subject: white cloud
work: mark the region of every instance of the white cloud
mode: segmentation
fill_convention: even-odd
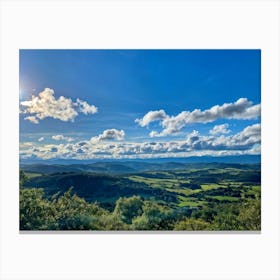
[[[245,146],[246,145],[260,144],[261,140],[261,125],[259,124],[255,124],[245,128],[244,130],[237,134],[230,137],[229,137],[233,142],[241,144],[242,142]]]
[[[35,124],[38,124],[40,120],[44,119],[48,117],[61,120],[62,121],[73,121],[78,116],[78,112],[85,114],[94,114],[97,112],[97,108],[93,105],[90,105],[86,102],[78,99],[74,103],[71,98],[67,98],[61,95],[57,100],[54,96],[54,90],[45,87],[44,91],[40,92],[37,97],[33,95],[31,100],[19,102],[21,106],[20,111],[21,114],[27,114],[30,115],[24,118]]]
[[[96,106],[92,105],[90,105],[86,102],[79,99],[78,98],[76,103],[73,103],[78,106],[80,112],[82,112],[82,113],[87,115],[88,114],[93,114],[97,113],[98,110]]]
[[[209,132],[211,135],[226,134],[230,133],[232,131],[228,129],[229,125],[227,124],[223,124],[221,125],[215,125]]]
[[[29,117],[25,117],[24,120],[28,120],[33,123],[36,124],[40,123],[39,122],[38,119],[34,116],[27,116]]]
[[[52,144],[36,145],[36,150],[32,143],[27,142],[20,145],[20,153],[22,158],[33,157],[33,156],[46,159],[53,158],[93,159],[96,158],[144,158],[167,157],[183,157],[209,155],[214,156],[231,155],[254,154],[260,154],[261,134],[261,125],[258,123],[245,128],[237,134],[228,136],[222,135],[208,135],[204,136],[199,134],[196,130],[188,134],[184,140],[177,141],[139,142],[104,142],[101,140],[121,140],[124,136],[124,132],[112,129],[107,131],[106,130],[101,134],[89,140],[80,141],[75,143],[61,143],[57,145]]]
[[[261,128],[260,124],[256,124],[246,127],[245,129],[238,133],[234,135],[230,136],[226,136],[222,135],[217,137],[215,136],[201,136],[197,135],[196,137],[187,137],[186,143],[189,149],[196,150],[246,150],[252,148],[255,144],[260,144],[261,140]]]
[[[222,105],[216,105],[207,110],[201,111],[200,109],[196,109],[192,111],[183,111],[175,116],[170,116],[166,114],[164,110],[155,111],[151,111],[146,114],[142,119],[138,119],[134,120],[142,127],[147,127],[151,122],[158,121],[160,125],[163,129],[161,132],[153,131],[150,134],[151,137],[158,137],[177,134],[183,129],[186,125],[194,123],[207,123],[212,122],[218,119],[231,119],[246,120],[255,119],[260,116],[260,112],[261,106],[260,104],[255,105],[250,101],[247,100],[247,98],[239,98],[236,102],[232,103],[226,103]]]
[[[40,137],[38,140],[39,142],[44,141],[44,137]]]
[[[150,137],[158,137],[159,133],[156,131],[151,131],[149,134]]]
[[[70,137],[68,137],[61,135],[55,135],[51,137],[53,138],[52,139],[57,141],[61,141],[64,140],[70,142],[74,141],[74,138]]]
[[[142,127],[149,125],[151,122],[159,120],[163,120],[168,117],[165,112],[164,110],[159,110],[157,111],[151,111],[146,114],[142,119],[136,119],[135,122],[139,124]]]
[[[24,149],[29,148],[34,146],[34,143],[32,142],[21,142],[20,144],[19,142],[20,149]]]
[[[124,130],[110,129],[103,131],[103,133],[97,136],[91,138],[91,142],[94,143],[101,141],[112,140],[117,140],[119,141],[124,139],[125,134]]]

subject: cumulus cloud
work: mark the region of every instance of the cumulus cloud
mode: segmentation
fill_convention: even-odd
[[[158,137],[159,135],[160,134],[156,131],[151,131],[149,134],[150,137]]]
[[[74,138],[70,137],[68,137],[61,135],[56,135],[52,136],[52,139],[58,141],[63,141],[64,140],[70,142],[74,141]]]
[[[101,141],[116,140],[118,140],[119,141],[124,139],[125,134],[124,130],[110,129],[103,131],[103,133],[97,136],[91,138],[91,142],[94,143]]]
[[[24,119],[36,124],[38,124],[40,120],[44,119],[48,117],[61,120],[62,121],[74,121],[75,117],[77,117],[80,112],[84,114],[95,114],[97,111],[97,107],[90,105],[85,101],[78,99],[74,102],[69,98],[62,96],[56,99],[54,95],[54,90],[45,87],[44,91],[40,92],[37,96],[32,96],[31,100],[25,101],[20,102],[20,113],[29,115]]]
[[[24,120],[28,120],[32,123],[37,124],[39,123],[38,119],[34,116],[27,116],[29,117],[25,117]]]
[[[136,119],[135,122],[139,124],[142,127],[144,127],[150,124],[151,122],[159,120],[163,120],[167,118],[168,117],[164,110],[160,110],[156,111],[151,111],[146,114],[142,119]]]
[[[186,145],[189,149],[196,150],[246,150],[251,148],[255,145],[260,144],[261,140],[261,128],[260,124],[256,124],[246,127],[245,129],[238,133],[234,135],[230,136],[226,136],[222,135],[217,137],[215,136],[201,136],[197,135],[195,138],[190,136],[187,137]]]
[[[79,99],[78,98],[76,103],[73,103],[78,106],[80,112],[82,112],[82,113],[87,115],[88,114],[93,114],[97,113],[98,109],[94,105],[90,105],[86,102]]]
[[[149,155],[163,154],[168,155],[180,153],[204,153],[208,152],[210,154],[216,153],[217,154],[226,153],[230,154],[235,153],[244,153],[248,150],[252,150],[253,147],[260,146],[261,136],[261,128],[260,124],[254,124],[256,125],[249,126],[240,132],[234,135],[230,136],[226,136],[222,135],[217,137],[212,135],[204,136],[199,135],[199,132],[195,130],[186,136],[186,140],[181,141],[159,142],[150,142],[130,144],[123,147],[119,147],[119,154],[125,154],[123,155],[132,154],[151,154]]]
[[[218,119],[231,119],[246,120],[255,119],[260,116],[261,105],[259,104],[255,105],[250,101],[246,98],[239,98],[236,102],[232,103],[226,103],[222,105],[216,105],[207,110],[201,111],[200,109],[196,109],[192,111],[183,111],[175,116],[170,116],[166,114],[164,110],[155,111],[151,111],[146,114],[142,119],[138,119],[134,120],[142,127],[147,127],[151,122],[159,121],[160,126],[164,129],[161,132],[153,131],[150,134],[151,137],[160,137],[170,135],[178,134],[186,125],[194,123],[207,123],[212,122]]]
[[[209,132],[211,135],[226,134],[230,133],[232,131],[228,129],[229,125],[227,124],[223,124],[221,125],[215,125]]]
[[[44,137],[40,137],[38,140],[39,142],[44,141]]]
[[[116,130],[119,134],[115,133],[105,131],[94,139],[86,140],[73,143],[61,143],[57,145],[43,145],[34,147],[32,143],[27,142],[20,145],[20,153],[23,158],[35,156],[46,159],[59,157],[60,158],[88,159],[101,158],[147,158],[160,157],[193,156],[210,155],[214,156],[229,155],[254,154],[259,154],[261,145],[261,125],[258,123],[247,127],[238,133],[231,135],[201,135],[195,130],[188,134],[185,139],[176,141],[131,142],[106,142],[101,140],[118,140],[123,139],[124,135],[121,131]]]

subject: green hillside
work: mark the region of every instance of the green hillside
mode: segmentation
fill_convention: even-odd
[[[177,198],[175,194],[166,190],[152,188],[143,182],[136,182],[127,178],[116,176],[112,176],[105,174],[81,173],[55,173],[51,174],[30,178],[28,182],[23,186],[29,188],[33,187],[38,188],[43,188],[47,196],[51,196],[58,192],[64,193],[71,187],[73,187],[73,192],[84,199],[89,202],[98,202],[109,209],[113,207],[115,202],[119,197],[137,195],[147,198],[156,200],[160,200],[168,202],[177,202]]]
[[[45,214],[41,212],[42,220],[38,225],[28,223],[28,219],[21,223],[21,229],[41,229],[54,227],[54,229],[131,230],[260,230],[260,222],[261,172],[257,165],[207,164],[200,165],[194,164],[182,169],[176,164],[169,170],[162,169],[158,170],[119,174],[84,172],[63,172],[49,173],[49,167],[45,174],[33,173],[21,173],[21,205],[27,213],[33,212],[35,221],[39,205],[28,205],[32,201],[49,207],[50,217],[54,224],[44,224]],[[58,211],[56,215],[60,219],[57,225],[57,218],[52,215]],[[88,210],[84,213],[83,207],[96,210]],[[96,216],[95,211],[103,214]],[[62,207],[66,201],[68,206]],[[65,218],[70,215],[70,221]],[[35,207],[32,211],[28,207]],[[65,225],[66,219],[69,224]]]

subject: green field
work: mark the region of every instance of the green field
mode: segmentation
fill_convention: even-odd
[[[37,177],[42,175],[43,174],[37,173],[27,172],[25,173],[26,175],[29,179]]]
[[[229,186],[237,189],[242,196],[260,195],[260,186],[244,186],[242,182],[232,182],[229,180],[225,180],[218,183],[213,184],[201,184],[199,189],[194,190],[187,187],[190,182],[188,179],[179,172],[173,172],[170,174],[167,172],[165,172],[165,177],[169,176],[171,178],[149,178],[149,173],[145,173],[145,177],[138,176],[129,176],[128,179],[139,183],[143,183],[153,188],[158,188],[163,189],[176,194],[179,201],[178,206],[183,207],[199,207],[205,205],[210,201],[216,200],[222,202],[238,202],[241,198],[228,195],[221,195],[227,191]],[[226,176],[227,172],[231,175],[238,175],[238,171],[230,169],[226,170],[210,170],[208,174],[222,174]],[[205,191],[210,191],[213,190],[218,190],[222,193],[219,195],[203,195]],[[189,196],[197,193],[201,193],[202,194],[200,198],[194,198]],[[197,173],[197,170],[193,170],[188,174],[192,175],[192,171]],[[153,177],[157,173],[152,173]],[[182,187],[183,184],[186,184],[186,186]]]

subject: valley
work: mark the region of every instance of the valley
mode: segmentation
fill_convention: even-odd
[[[167,212],[169,217],[169,224],[164,226],[163,230],[177,229],[192,218],[195,224],[205,222],[202,230],[217,230],[217,226],[221,230],[251,230],[250,226],[238,224],[238,220],[234,225],[229,224],[217,225],[217,218],[222,214],[235,216],[233,220],[240,216],[240,211],[249,203],[260,203],[261,189],[261,175],[260,164],[201,163],[183,163],[169,162],[165,163],[123,162],[118,164],[109,162],[81,165],[48,165],[36,164],[20,166],[25,173],[26,179],[21,187],[21,191],[43,191],[42,197],[46,202],[54,203],[54,196],[57,202],[65,193],[69,193],[69,198],[77,197],[89,205],[97,205],[109,215],[116,215],[116,209],[121,200],[129,204],[125,206],[132,209],[136,206],[130,205],[129,199],[135,199],[142,205],[139,209],[139,215],[131,218],[129,224],[124,224],[121,228],[127,230],[154,230],[153,226],[135,227],[134,223],[143,216],[145,207],[157,207],[162,212]],[[257,219],[253,229],[260,229],[260,218],[255,214]],[[204,217],[206,212],[212,212],[212,220]],[[190,225],[184,225],[183,230],[193,229]],[[125,218],[116,217],[123,223]],[[65,229],[78,229],[69,227]],[[105,227],[101,229],[109,229]]]

